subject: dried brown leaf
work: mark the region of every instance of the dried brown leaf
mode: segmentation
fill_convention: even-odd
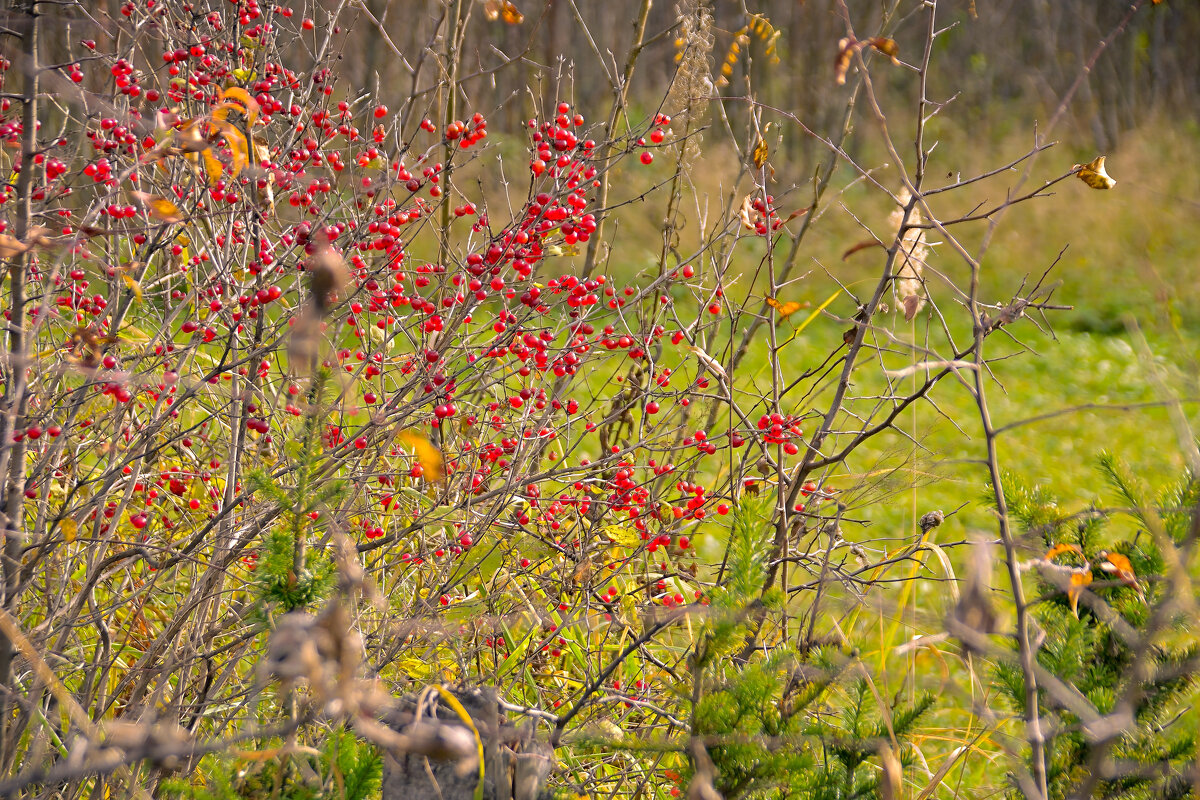
[[[904,309],[905,321],[911,321],[919,311],[923,303],[923,299],[918,295],[912,294],[905,297],[902,301]]]
[[[743,225],[747,229],[753,231],[757,231],[757,223],[762,216],[753,207],[753,195],[748,194],[743,200],[740,208],[739,215]]]
[[[50,229],[43,227],[36,227],[31,229],[25,241],[20,240],[13,236],[5,234],[0,234],[0,259],[14,258],[36,248],[44,248],[49,246],[53,243],[46,235]]]
[[[0,234],[0,258],[8,259],[13,258],[22,254],[31,248],[31,246],[18,240],[14,237],[6,234]]]
[[[852,255],[866,249],[873,247],[885,247],[880,241],[874,239],[862,241],[848,248],[842,255],[842,261],[846,260]]]

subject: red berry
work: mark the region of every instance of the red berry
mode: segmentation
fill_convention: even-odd
[[[651,164],[653,160],[653,156],[650,152],[646,151],[641,154],[640,159],[641,163],[645,165]]]

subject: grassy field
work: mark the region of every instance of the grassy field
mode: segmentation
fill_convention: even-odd
[[[1200,343],[1200,235],[1200,178],[1186,167],[1200,154],[1199,132],[1167,124],[1149,124],[1108,155],[1109,172],[1119,181],[1112,192],[1094,192],[1073,179],[1057,185],[1050,195],[1010,210],[983,260],[982,300],[1007,301],[1025,278],[1036,279],[1063,253],[1049,280],[1059,284],[1053,301],[1074,307],[1034,324],[1026,319],[990,340],[989,354],[1012,356],[995,364],[987,390],[995,426],[1031,421],[1002,435],[1001,467],[1058,496],[1064,512],[1120,505],[1096,468],[1100,452],[1113,452],[1150,486],[1160,486],[1181,476],[1189,432],[1171,417],[1166,405],[1179,398],[1192,430],[1197,430],[1197,348]],[[987,670],[974,674],[957,658],[934,647],[911,653],[896,649],[915,636],[939,633],[953,593],[945,577],[962,566],[965,551],[951,546],[974,538],[995,539],[997,530],[989,504],[981,424],[973,396],[964,386],[947,381],[900,421],[904,436],[882,436],[852,456],[832,481],[863,525],[843,527],[843,536],[876,555],[897,551],[919,538],[915,520],[932,508],[958,512],[929,539],[947,553],[948,565],[927,551],[921,571],[929,580],[873,595],[865,606],[847,597],[827,619],[874,665],[881,695],[933,690],[944,698],[920,747],[930,764],[915,767],[918,787],[954,747],[970,743],[980,724],[966,709],[993,703]],[[804,278],[789,288],[787,298],[821,302],[841,282],[856,292],[869,292],[878,276],[878,249],[843,260],[843,250],[864,238],[860,220],[885,237],[883,197],[846,168],[835,177],[836,198],[826,204],[799,257]],[[1020,730],[993,732],[973,746],[939,791],[949,798],[961,784],[979,798],[1004,787],[1001,751],[1020,746]],[[1027,149],[1028,140],[1015,137],[985,148],[963,131],[945,130],[933,176],[965,175],[1011,160]],[[784,361],[797,372],[836,345],[845,326],[823,318],[794,339]],[[1096,154],[1063,143],[1040,156],[1029,186],[1054,178]],[[1016,177],[1015,172],[984,183],[940,209],[948,218],[976,204],[998,202]],[[970,335],[969,317],[947,286],[931,280],[929,288],[959,343]],[[658,257],[652,214],[626,222],[618,241],[645,243],[644,264]],[[762,296],[764,282],[752,280],[760,251],[749,247],[733,297]],[[969,273],[947,247],[936,247],[930,264],[952,282],[963,286]],[[716,203],[732,174],[716,167],[696,190]],[[893,315],[893,330],[900,339],[928,341],[924,315],[911,327]],[[764,349],[742,377],[770,383]],[[984,227],[955,229],[969,247],[977,247]],[[847,319],[855,308],[844,296],[829,311]],[[1030,536],[1025,553],[1036,558],[1045,546]],[[889,366],[904,366],[912,357],[903,352],[887,358]],[[1118,537],[1128,532],[1117,521],[1110,532]],[[798,188],[796,207],[807,202]]]

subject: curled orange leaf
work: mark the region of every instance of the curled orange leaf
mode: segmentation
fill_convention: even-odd
[[[524,15],[519,10],[516,5],[508,0],[487,0],[484,4],[484,15],[490,21],[501,20],[510,25],[520,24],[524,19]]]
[[[1078,545],[1067,543],[1061,543],[1053,546],[1048,550],[1044,557],[1045,561],[1051,561],[1058,556],[1064,553],[1073,553],[1082,557],[1082,550]]]
[[[1079,599],[1086,586],[1092,582],[1093,578],[1091,570],[1079,570],[1073,571],[1070,577],[1069,586],[1067,593],[1068,601],[1073,614],[1078,618],[1078,605]]]
[[[1147,602],[1145,595],[1137,579],[1135,571],[1129,558],[1119,553],[1103,551],[1099,554],[1102,560],[1099,565],[1103,571],[1112,574],[1120,580],[1127,586],[1134,589],[1143,602]]]

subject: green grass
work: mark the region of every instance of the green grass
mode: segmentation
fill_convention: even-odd
[[[994,425],[1003,426],[1079,406],[1097,406],[1011,429],[1001,437],[1000,466],[1057,495],[1065,512],[1120,503],[1100,477],[1096,461],[1103,450],[1116,454],[1150,487],[1177,480],[1184,465],[1179,433],[1162,402],[1198,396],[1196,356],[1200,340],[1200,293],[1194,275],[1200,256],[1200,179],[1186,167],[1200,152],[1197,132],[1150,126],[1109,155],[1109,169],[1119,182],[1112,192],[1094,192],[1073,179],[1056,186],[1053,194],[1010,211],[984,259],[981,299],[992,303],[1007,301],[1026,276],[1036,278],[1067,248],[1050,280],[1061,282],[1053,299],[1074,309],[1054,313],[1040,328],[1025,319],[989,340],[988,354],[1014,356],[994,364],[986,389]],[[877,556],[915,540],[917,518],[930,509],[960,510],[930,538],[944,547],[976,537],[995,539],[998,530],[990,506],[982,426],[974,398],[963,386],[947,379],[931,398],[900,418],[900,428],[918,443],[894,434],[882,435],[854,454],[830,483],[842,490],[861,526],[843,525],[843,536]],[[842,596],[831,614],[868,662],[879,666],[876,678],[885,697],[907,686],[933,688],[944,696],[922,748],[933,769],[952,748],[969,740],[980,725],[965,709],[982,700],[951,646],[941,655],[930,649],[913,657],[896,655],[895,648],[917,634],[937,634],[952,597],[941,561],[926,553],[921,574],[933,579],[916,584],[910,596],[891,588],[874,594],[856,614],[854,600]],[[845,208],[880,232],[887,212],[878,195],[857,184],[838,192],[800,255],[810,276],[790,288],[786,297],[819,303],[836,286],[824,269],[862,295],[870,291],[878,274],[880,251],[870,250],[842,261],[841,252],[866,236]],[[997,732],[980,744],[980,752],[952,770],[938,796],[950,797],[958,779],[977,797],[1003,785]],[[785,379],[837,344],[844,326],[822,319],[791,343],[784,359]],[[1024,141],[988,148],[960,140],[962,175],[1016,157]],[[1061,146],[1041,156],[1029,186],[1056,177],[1093,154]],[[969,338],[967,314],[948,289],[933,282],[930,287],[959,343]],[[750,280],[763,248],[748,242],[740,262],[744,279],[730,296],[761,295],[764,283]],[[1013,175],[973,188],[970,199],[956,198],[954,209],[1002,198]],[[969,273],[944,244],[931,263],[961,286]],[[743,378],[769,385],[765,348],[758,349]],[[900,339],[927,341],[922,317],[914,329],[895,317],[892,329]],[[974,250],[984,229],[978,224],[955,231]],[[870,393],[872,365],[868,362],[857,375],[862,393]],[[843,318],[853,314],[853,304],[843,297],[829,310]],[[1200,430],[1196,403],[1183,404],[1193,430]],[[900,354],[887,359],[892,368],[909,364],[910,355]],[[963,551],[948,548],[954,569],[961,569]],[[1024,556],[1039,556],[1040,542],[1029,542]],[[653,242],[649,234],[624,231],[630,239]],[[807,409],[823,411],[825,395]],[[955,141],[942,152],[953,162]],[[847,170],[838,176],[845,183],[853,178]],[[988,687],[988,672],[976,675]]]

